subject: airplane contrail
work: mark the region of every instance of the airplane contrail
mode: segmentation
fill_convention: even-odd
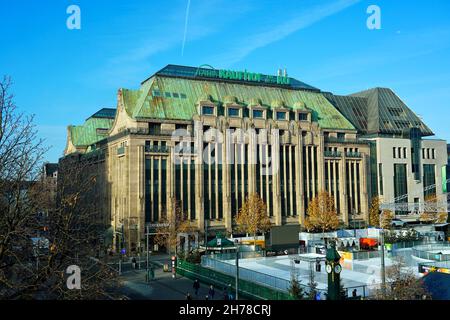
[[[184,49],[186,41],[187,30],[188,24],[189,14],[190,8],[190,4],[191,0],[188,0],[186,11],[185,22],[184,33],[182,45],[181,56],[185,55],[184,54]]]

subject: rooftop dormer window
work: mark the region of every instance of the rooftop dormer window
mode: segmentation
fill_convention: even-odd
[[[214,115],[215,108],[212,106],[202,106],[202,115]]]
[[[287,118],[287,112],[285,111],[277,111],[276,114],[276,120],[286,120]]]
[[[235,108],[229,107],[228,110],[228,116],[231,117],[240,117],[240,110],[239,108]]]
[[[264,119],[264,111],[262,110],[253,110],[252,113],[252,117],[255,119]]]
[[[299,112],[298,117],[300,122],[301,121],[308,121],[308,113],[303,112]]]

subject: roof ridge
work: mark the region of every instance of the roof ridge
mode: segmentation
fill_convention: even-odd
[[[140,97],[137,99],[136,103],[136,107],[132,115],[134,119],[140,113],[144,105],[145,100],[149,93],[149,91],[151,88],[155,80],[155,78],[152,78],[151,81],[146,82],[142,84],[141,88],[139,88],[140,93]]]

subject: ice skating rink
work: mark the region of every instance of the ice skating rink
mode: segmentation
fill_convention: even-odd
[[[300,261],[300,264],[293,263],[293,259],[298,259],[299,255],[285,255],[287,256],[247,258],[239,260],[240,274],[240,278],[275,287],[282,290],[287,288],[292,274],[296,274],[302,285],[308,285],[310,278],[310,268],[313,268],[314,278],[318,289],[327,290],[327,275],[324,262],[321,262],[321,272],[315,271],[315,263],[311,263],[307,261]],[[341,277],[341,281],[344,287],[348,289],[349,295],[355,288],[359,295],[367,296],[371,290],[376,289],[381,282],[381,258],[372,258],[365,260],[355,260],[351,261],[345,260],[341,262],[342,268]],[[397,256],[393,257],[388,254],[385,257],[385,263],[386,267],[390,266],[400,258],[403,261],[405,270],[409,270],[418,276],[418,263],[430,261],[417,258],[411,255],[411,249],[403,249],[395,251]],[[236,268],[221,268],[217,266],[218,271],[226,271],[218,269],[226,269],[228,274],[233,274]],[[235,259],[220,261],[229,265],[235,265]],[[308,258],[319,257],[324,257],[316,254],[306,254]]]

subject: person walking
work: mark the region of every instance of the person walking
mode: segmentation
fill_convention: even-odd
[[[227,300],[231,300],[229,301],[233,300],[233,297],[231,284],[229,284],[227,290],[228,296]]]
[[[208,295],[212,301],[214,299],[215,291],[213,284],[212,286],[211,284],[209,290]]]
[[[192,300],[192,298],[189,292],[188,294],[187,292],[186,296],[186,300]]]
[[[135,257],[133,257],[132,260],[132,267],[135,271],[136,269],[136,262],[137,262]]]
[[[198,279],[196,279],[193,284],[193,288],[195,292],[196,297],[198,295],[198,291],[200,287],[200,283],[199,283]]]

